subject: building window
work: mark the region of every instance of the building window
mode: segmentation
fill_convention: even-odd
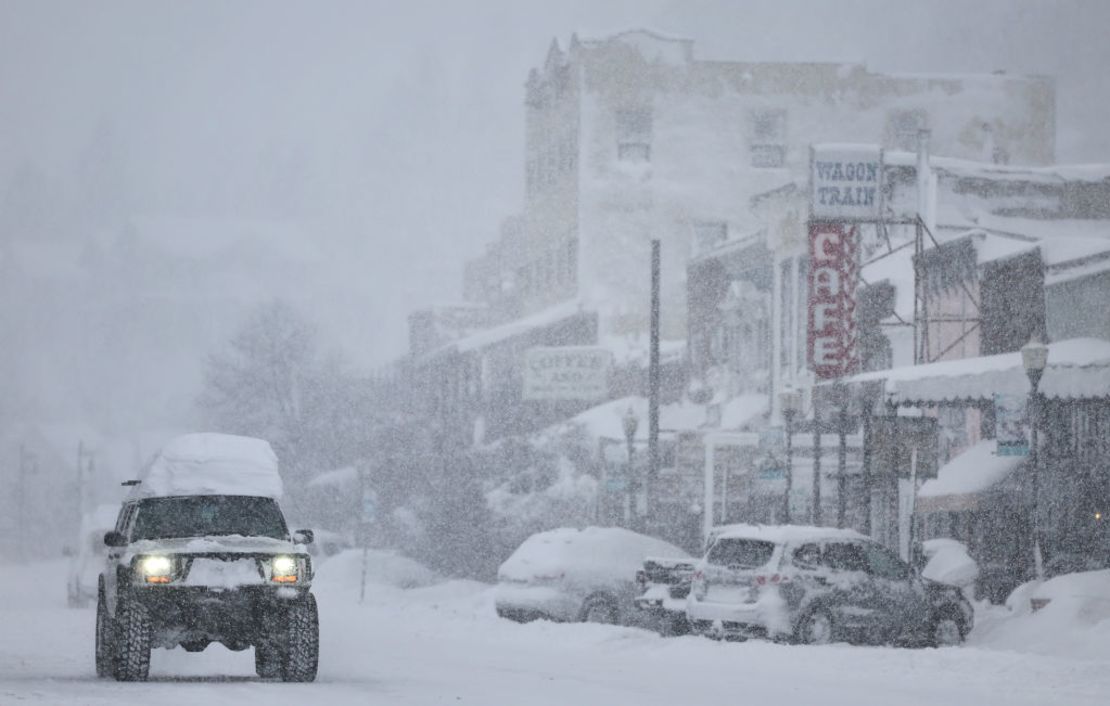
[[[759,168],[777,168],[785,166],[786,148],[786,111],[781,109],[760,110],[752,114],[752,137],[750,142],[751,166]]]
[[[927,129],[927,116],[924,110],[897,110],[889,113],[887,121],[888,143],[894,149],[905,151],[916,152],[917,148],[919,131]]]
[[[697,221],[693,223],[694,238],[696,246],[698,252],[705,252],[727,241],[728,237],[728,227],[726,222],[722,221]]]
[[[651,147],[653,128],[652,113],[647,109],[636,109],[634,110],[621,110],[616,112],[616,124],[618,159],[622,161],[651,161]]]

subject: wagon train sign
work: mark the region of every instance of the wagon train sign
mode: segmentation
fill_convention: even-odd
[[[883,166],[882,151],[877,145],[846,145],[820,144],[812,146],[811,159],[811,215],[814,220],[829,220],[853,222],[874,222],[880,220]]]
[[[525,353],[523,382],[523,398],[530,400],[593,400],[606,398],[608,392],[609,372],[612,356],[609,351],[595,347],[574,346],[570,347],[539,347],[530,349]]]

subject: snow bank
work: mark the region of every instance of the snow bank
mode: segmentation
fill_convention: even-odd
[[[242,495],[281,498],[283,489],[275,453],[268,442],[254,438],[214,433],[192,433],[172,439],[156,457],[142,482],[134,491],[138,497],[186,495]]]
[[[923,577],[942,583],[959,587],[971,586],[980,573],[977,564],[970,556],[964,544],[954,539],[941,538],[923,541],[923,549],[928,561],[922,572]]]
[[[367,579],[368,583],[407,589],[428,586],[439,583],[443,580],[438,574],[416,561],[389,550],[369,549],[366,554]],[[363,567],[363,549],[351,549],[339,553],[318,568],[316,583],[330,583],[339,586],[356,587],[360,585]]]
[[[498,573],[499,579],[528,580],[536,576],[554,576],[562,574],[577,581],[610,584],[614,582],[631,581],[647,556],[689,557],[684,551],[666,542],[621,528],[607,527],[588,527],[584,529],[562,528],[531,535],[501,566]]]
[[[997,609],[985,615],[971,635],[970,643],[993,648],[1058,656],[1069,656],[1096,659],[1110,659],[1110,642],[1105,638],[1110,632],[1110,570],[1062,575],[1039,585],[1034,581],[1018,587],[1008,600],[1006,609]],[[1035,612],[1031,610],[1029,598],[1050,599],[1045,607]]]

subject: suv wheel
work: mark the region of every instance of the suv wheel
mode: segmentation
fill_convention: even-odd
[[[960,645],[963,641],[963,633],[961,624],[957,619],[950,615],[942,615],[933,622],[931,633],[931,642],[934,647],[947,647]]]
[[[133,599],[121,599],[119,610],[120,614],[116,634],[116,655],[115,676],[118,681],[144,681],[148,678],[152,639],[151,619],[145,606]]]
[[[317,605],[314,596],[310,593],[290,607],[287,618],[287,641],[281,661],[281,678],[287,682],[310,682],[315,680],[318,666],[319,633]]]
[[[828,644],[833,641],[834,629],[834,623],[831,615],[826,609],[818,608],[806,614],[799,623],[797,630],[797,638],[800,643],[813,645]]]
[[[619,612],[617,606],[610,597],[603,595],[596,595],[587,598],[582,607],[580,615],[581,622],[608,624],[617,624],[619,620]]]
[[[102,591],[98,591],[96,622],[95,663],[97,676],[101,678],[113,676],[114,672],[115,642],[115,629],[114,622],[108,614],[104,597]]]

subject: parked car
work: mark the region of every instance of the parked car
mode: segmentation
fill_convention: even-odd
[[[682,635],[689,631],[686,616],[686,602],[697,561],[684,552],[680,555],[665,557],[650,556],[646,558],[641,569],[637,574],[637,581],[640,586],[640,594],[634,601],[635,606],[665,635]],[[733,525],[721,525],[712,529],[705,543],[701,556],[706,553],[719,534],[732,529]]]
[[[718,537],[694,573],[686,609],[692,632],[717,637],[759,637],[816,644],[838,641],[877,643],[952,645],[961,643],[973,626],[973,609],[958,588],[926,579],[892,552],[876,542],[852,530],[794,526],[732,528]]]
[[[71,557],[67,581],[67,605],[72,608],[81,608],[89,606],[96,600],[99,574],[108,551],[103,542],[104,534],[114,528],[119,508],[119,504],[98,506],[95,510],[83,516],[78,535],[77,549],[66,552]]]
[[[572,622],[576,621],[621,624],[637,622],[638,615],[633,606],[638,589],[635,579],[637,570],[647,555],[684,556],[682,550],[668,543],[621,528],[588,527],[584,529],[563,528],[531,535],[499,568],[495,605],[499,616],[521,622],[539,619]]]
[[[1084,622],[1094,625],[1103,620],[1110,619],[1110,569],[1088,570],[1059,575],[1029,589],[1031,612],[1036,612],[1046,607],[1051,603],[1055,604],[1058,610],[1081,616]]]

